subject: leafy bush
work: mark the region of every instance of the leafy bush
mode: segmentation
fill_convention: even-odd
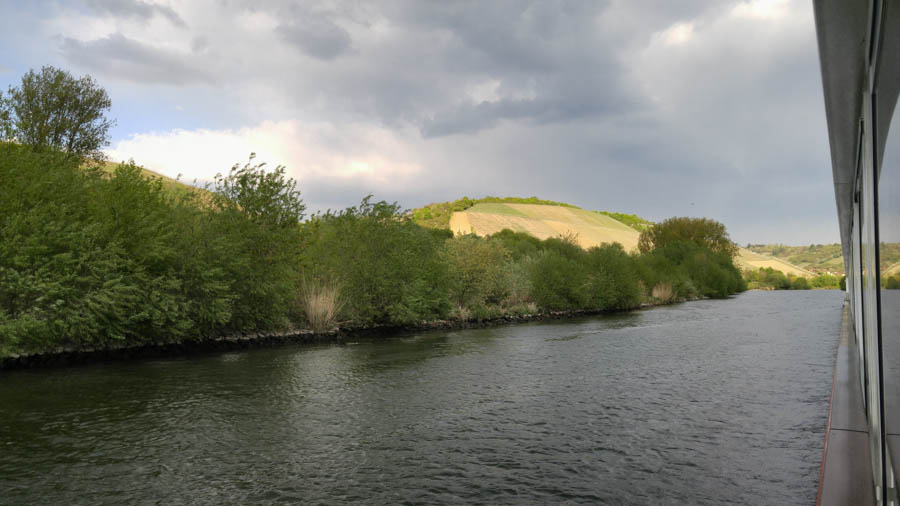
[[[643,253],[675,243],[689,242],[717,253],[723,253],[732,258],[736,255],[738,248],[730,239],[725,227],[722,223],[706,218],[673,217],[651,226],[640,234],[638,248]]]
[[[231,330],[239,331],[287,328],[299,316],[296,312],[295,298],[302,282],[301,273],[298,268],[302,237],[300,227],[305,208],[294,180],[286,177],[284,167],[279,166],[267,173],[264,164],[254,164],[252,153],[247,164],[233,166],[227,176],[217,175],[213,189],[212,211],[206,226],[225,240],[216,244],[215,257],[211,262],[222,267],[229,282],[233,296]]]
[[[806,278],[802,277],[795,277],[791,282],[791,290],[806,290],[810,289],[810,285]]]
[[[618,243],[614,243],[592,248],[587,252],[587,265],[590,272],[590,296],[589,307],[601,309],[626,309],[640,305],[641,295],[638,280],[638,275],[631,258]]]
[[[212,209],[188,192],[176,197],[165,191],[160,181],[145,179],[134,164],[122,164],[108,177],[98,170],[82,170],[79,161],[57,153],[34,153],[21,146],[9,146],[0,163],[0,212],[5,217],[0,227],[0,348],[30,352],[45,351],[59,346],[81,348],[205,338],[219,333],[280,328],[290,324],[298,274],[296,256],[298,249],[297,221],[273,222],[266,212],[252,214],[249,206],[232,205],[221,195]],[[257,188],[250,184],[244,194],[249,197]],[[246,172],[260,176],[259,167],[251,167]],[[237,178],[223,178],[223,184],[235,184]]]
[[[608,216],[632,228],[641,232],[650,228],[653,224],[653,223],[634,214],[630,214],[606,211],[595,211],[601,214]]]
[[[543,249],[544,245],[543,241],[533,236],[523,232],[515,232],[509,229],[505,229],[500,232],[494,234],[490,236],[493,240],[500,241],[510,254],[512,260],[518,261],[524,258],[533,256]]]
[[[307,227],[303,260],[305,265],[311,272],[338,280],[344,292],[346,318],[361,323],[405,323],[445,317],[450,309],[448,268],[440,255],[441,241],[425,229],[405,218],[398,205],[381,202],[372,203],[370,197],[366,197],[358,207],[351,207],[336,213],[331,212],[313,217]]]
[[[583,259],[575,255],[567,255],[555,248],[549,248],[538,254],[532,266],[530,279],[532,288],[531,295],[539,307],[548,310],[583,309],[588,306],[590,299],[590,285],[587,279],[587,266]]]
[[[445,257],[449,267],[451,300],[458,306],[479,306],[489,304],[497,305],[505,299],[509,293],[509,282],[506,278],[507,272],[505,268],[510,255],[500,241],[480,238],[471,234],[445,241]]]

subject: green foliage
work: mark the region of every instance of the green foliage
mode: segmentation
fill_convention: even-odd
[[[742,274],[749,287],[753,289],[768,289],[777,290],[800,289],[804,290],[809,289],[839,289],[842,281],[839,277],[829,274],[823,274],[810,278],[783,273],[770,267],[765,268],[760,268],[756,271],[748,270]]]
[[[590,273],[589,298],[589,306],[594,308],[613,309],[625,309],[635,307],[640,304],[642,297],[639,281],[638,273],[633,260],[618,243],[611,243],[592,248],[587,252],[587,262]]]
[[[303,218],[306,207],[300,198],[300,193],[294,180],[285,177],[285,167],[279,166],[269,173],[264,170],[265,164],[252,164],[256,153],[251,153],[249,160],[245,165],[234,164],[227,177],[217,173],[215,179],[213,204],[222,212],[243,214],[257,225],[267,229],[284,229],[296,227]]]
[[[664,276],[656,279],[646,279],[647,286],[653,286],[660,281],[672,284],[677,294],[683,297],[692,292],[700,296],[715,298],[722,298],[747,288],[739,270],[734,265],[732,259],[727,253],[714,251],[690,241],[675,241],[656,248],[647,255],[663,257],[668,262],[658,261],[657,267]]]
[[[846,276],[842,276],[839,283],[839,289],[842,290],[846,290]]]
[[[646,292],[650,293],[655,286],[660,285],[671,286],[676,298],[693,298],[698,296],[698,292],[685,267],[675,262],[661,253],[651,253],[634,256],[635,265],[640,281]]]
[[[628,255],[617,243],[583,250],[571,236],[542,240],[507,230],[488,238],[458,237],[419,226],[398,205],[364,199],[359,206],[304,218],[305,207],[295,184],[280,166],[269,172],[252,160],[215,179],[208,192],[173,192],[160,178],[150,178],[134,163],[120,164],[110,172],[105,167],[83,168],[80,160],[52,150],[37,152],[26,146],[9,143],[0,162],[0,302],[0,354],[46,352],[61,348],[86,349],[184,341],[226,334],[278,330],[303,324],[323,331],[340,324],[405,324],[444,318],[481,318],[559,310],[612,310],[633,308],[650,299],[652,287],[671,287],[671,298],[722,297],[743,288],[729,257],[689,242],[670,243],[643,255]]]
[[[4,99],[2,90],[0,90],[0,143],[10,142],[14,136],[12,116],[9,103],[6,99]],[[0,146],[1,149],[4,146]]]
[[[791,285],[790,289],[795,290],[806,290],[810,289],[810,284],[806,278],[802,277],[797,277],[791,280]]]
[[[75,157],[102,157],[101,149],[108,144],[108,132],[115,122],[104,117],[111,106],[111,102],[105,90],[90,76],[75,78],[66,71],[45,65],[39,72],[31,70],[23,76],[19,87],[10,87],[0,114],[7,117],[5,121],[0,120],[0,126],[19,142],[39,152],[51,150],[62,152]]]
[[[515,232],[509,229],[505,229],[492,235],[492,239],[502,242],[505,247],[509,252],[513,260],[517,261],[527,257],[532,257],[536,255],[538,251],[543,250],[543,244],[541,240],[524,232]]]
[[[733,258],[738,250],[737,245],[731,241],[724,225],[714,220],[705,218],[673,217],[652,226],[640,234],[638,248],[643,254],[673,243],[684,242],[690,242],[717,253],[723,253]]]
[[[642,232],[650,228],[653,224],[653,223],[634,214],[629,214],[606,211],[595,211],[601,214],[608,216],[640,232]]]
[[[506,299],[510,284],[506,278],[507,272],[506,267],[510,255],[502,242],[490,239],[482,239],[472,235],[468,235],[445,241],[445,256],[452,276],[450,286],[451,300],[458,306],[471,306],[498,305]]]
[[[617,244],[607,244],[584,251],[570,238],[545,240],[531,267],[532,298],[540,307],[550,310],[575,309],[625,309],[635,307],[640,304],[642,297],[639,275],[633,259]]]
[[[809,279],[809,287],[815,289],[838,289],[840,281],[839,277],[829,274],[822,274]]]
[[[306,245],[303,257],[306,267],[313,272],[339,281],[345,301],[343,317],[359,323],[382,323],[401,324],[446,317],[450,308],[449,292],[450,284],[447,267],[440,254],[442,240],[406,218],[397,204],[382,202],[371,203],[371,197],[366,197],[358,207],[350,207],[343,211],[314,216],[306,228]]]
[[[751,289],[772,289],[776,290],[783,289],[790,289],[791,285],[791,280],[782,272],[769,267],[764,268],[760,268],[756,271],[749,270],[744,273],[744,278]]]
[[[231,204],[212,209],[191,195],[174,196],[165,190],[161,182],[144,178],[139,167],[123,163],[110,178],[98,170],[83,170],[78,160],[55,152],[36,153],[24,146],[12,146],[0,161],[0,214],[5,218],[0,224],[0,347],[8,353],[48,351],[60,346],[78,349],[199,339],[226,332],[276,329],[288,324],[295,302],[299,240],[296,223],[281,221],[285,209],[269,206],[260,214]],[[254,201],[261,199],[252,186],[243,195]],[[298,209],[298,202],[283,202],[288,209]],[[224,186],[238,184],[236,179],[225,178]]]
[[[569,309],[586,309],[590,300],[590,285],[587,280],[587,271],[584,251],[579,255],[568,255],[558,248],[547,248],[538,255],[532,267],[531,273],[532,299],[542,308],[553,311]]]
[[[263,164],[253,164],[253,154],[246,165],[234,165],[227,176],[217,175],[213,188],[212,211],[209,226],[212,232],[229,239],[220,245],[215,263],[221,266],[231,283],[234,301],[231,320],[235,330],[247,331],[287,327],[297,317],[290,308],[295,308],[295,298],[300,288],[301,277],[297,267],[302,236],[299,227],[305,208],[294,180],[285,177],[285,168],[280,166],[267,173]]]

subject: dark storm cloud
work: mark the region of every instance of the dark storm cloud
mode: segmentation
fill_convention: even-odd
[[[305,17],[288,24],[281,24],[275,30],[283,40],[295,46],[303,53],[314,58],[322,60],[331,60],[339,56],[350,48],[351,40],[349,33],[328,19],[309,17]]]
[[[231,111],[236,129],[274,118],[373,125],[396,133],[418,157],[410,161],[423,169],[413,182],[370,186],[352,181],[306,182],[311,203],[319,190],[328,202],[356,203],[364,190],[411,206],[468,195],[537,195],[593,208],[634,212],[655,220],[674,215],[705,215],[724,221],[737,240],[795,242],[815,239],[834,219],[834,201],[827,184],[829,164],[811,8],[804,0],[777,2],[670,0],[431,2],[400,0],[346,2],[232,1],[201,6],[177,5],[174,14],[191,26],[182,41],[156,41],[157,33],[114,35],[87,41],[63,40],[62,55],[74,65],[139,85],[158,83],[183,87],[202,83],[231,94],[216,103],[216,116]],[[118,3],[97,0],[93,5],[111,15],[136,20],[168,15],[143,2]]]
[[[173,24],[182,28],[188,27],[183,20],[171,7],[149,3],[139,0],[87,0],[87,5],[95,11],[121,18],[133,18],[147,21],[157,15],[161,16],[169,20]]]
[[[86,42],[68,38],[61,39],[59,48],[66,59],[76,64],[108,76],[113,76],[118,79],[150,84],[186,85],[201,82],[211,82],[213,77],[202,68],[191,63],[190,55],[153,47],[138,41],[130,39],[119,33],[106,37]]]

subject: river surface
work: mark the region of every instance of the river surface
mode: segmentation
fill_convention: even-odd
[[[814,504],[841,316],[842,291],[802,292],[748,292],[728,300],[700,301],[608,316],[450,332],[430,332],[337,345],[291,346],[196,357],[0,373],[0,504],[272,503],[276,502],[392,504],[407,503]]]

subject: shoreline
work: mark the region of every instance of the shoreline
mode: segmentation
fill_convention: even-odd
[[[278,332],[261,332],[168,343],[155,343],[130,346],[79,349],[71,348],[59,348],[53,352],[26,354],[15,354],[0,358],[0,373],[7,370],[40,369],[157,358],[174,358],[191,357],[227,351],[295,345],[324,344],[339,344],[353,338],[389,338],[411,332],[473,329],[542,321],[571,319],[579,317],[621,313],[699,300],[695,298],[674,301],[667,304],[644,303],[635,308],[619,310],[580,310],[558,311],[521,315],[509,315],[481,320],[438,320],[406,325],[381,325],[340,327],[326,332],[315,332],[309,329],[300,329]]]

